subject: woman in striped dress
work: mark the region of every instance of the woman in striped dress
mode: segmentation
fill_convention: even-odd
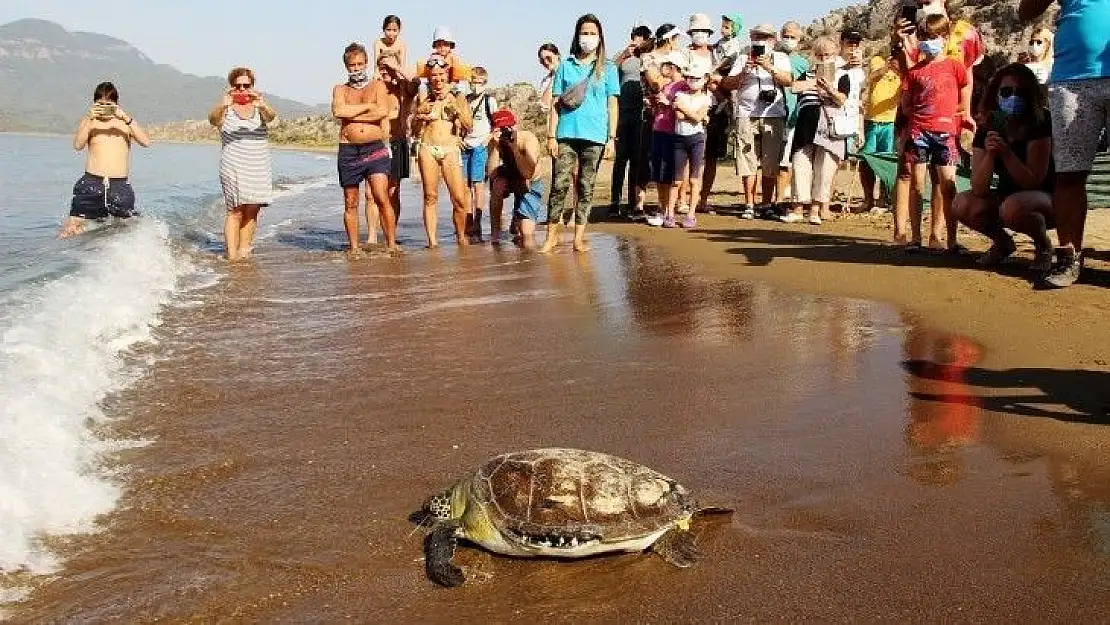
[[[269,123],[276,119],[276,113],[255,89],[255,75],[250,68],[238,67],[229,72],[228,80],[230,87],[221,101],[210,111],[209,122],[221,131],[222,152],[220,166],[220,179],[227,210],[224,229],[228,261],[234,261],[250,257],[260,209],[270,203],[273,197],[272,168],[267,136]]]

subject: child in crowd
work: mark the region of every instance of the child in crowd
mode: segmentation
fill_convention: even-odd
[[[870,60],[866,91],[864,98],[864,144],[862,151],[868,154],[891,154],[896,152],[894,123],[897,115],[898,103],[902,88],[901,77],[896,59],[875,56]],[[861,160],[859,166],[860,179],[863,189],[863,208],[865,212],[874,210],[876,205],[875,192],[877,177],[875,173],[865,160]],[[891,189],[883,188],[881,197],[888,198]],[[883,201],[883,206],[889,206],[888,202]]]
[[[407,67],[407,45],[400,39],[401,27],[401,19],[395,15],[387,15],[383,21],[383,35],[374,43],[374,66],[378,68],[378,63],[387,56],[395,57],[400,67]]]
[[[471,79],[471,67],[461,60],[455,51],[456,41],[447,27],[440,26],[435,29],[433,36],[433,51],[435,58],[435,64],[448,70],[448,80],[450,84],[468,83]],[[426,79],[434,61],[430,59],[426,62],[416,69],[417,77]]]
[[[945,15],[934,14],[926,17],[917,30],[917,50],[912,50],[915,39],[912,32],[901,32],[901,66],[906,69],[908,130],[903,157],[912,168],[912,177],[910,210],[912,242],[908,246],[916,250],[921,244],[921,219],[919,198],[925,187],[927,170],[931,173],[934,189],[932,196],[930,250],[960,252],[956,240],[956,222],[949,214],[955,191],[956,168],[960,158],[957,139],[963,120],[969,118],[971,93],[968,71],[963,64],[944,55],[946,42],[950,32],[950,21]]]
[[[473,210],[473,218],[469,234],[472,243],[480,243],[482,230],[481,222],[485,188],[486,168],[488,157],[487,145],[490,138],[492,113],[497,110],[497,104],[493,96],[486,92],[488,81],[488,73],[485,68],[477,66],[471,70],[471,92],[466,97],[472,113],[473,125],[471,131],[463,139],[462,162],[463,176],[470,190]]]
[[[681,81],[680,67],[685,66],[685,55],[677,50],[672,50],[660,59],[658,72],[662,79],[658,93],[651,97],[652,125],[650,167],[651,179],[656,185],[661,211],[647,217],[647,224],[654,226],[674,227],[673,206],[672,201],[677,201],[677,194],[672,199],[672,194],[677,175],[675,168],[675,138],[676,118],[673,100],[679,89],[686,87]],[[669,209],[671,214],[668,222],[665,214]]]
[[[743,48],[743,42],[739,36],[743,26],[743,20],[739,13],[722,15],[721,28],[721,36],[715,46],[716,58],[720,60],[721,66],[717,68],[718,72],[726,75],[734,62],[741,55]]]
[[[706,124],[713,99],[708,90],[708,79],[713,66],[709,61],[695,60],[683,72],[684,80],[681,87],[676,89],[673,104],[676,117],[675,136],[675,170],[679,177],[686,181],[670,198],[670,204],[664,219],[664,227],[673,226],[676,200],[688,190],[690,198],[699,198],[705,156],[706,136]],[[695,211],[687,211],[680,226],[687,229],[696,227]]]

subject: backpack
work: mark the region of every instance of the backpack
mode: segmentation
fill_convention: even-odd
[[[489,93],[482,93],[479,97],[483,105],[487,120],[492,120],[492,113],[491,106],[489,102]],[[476,117],[480,108],[481,108],[476,101],[472,108],[472,116]]]

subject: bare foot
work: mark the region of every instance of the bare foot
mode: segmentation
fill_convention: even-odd
[[[394,256],[403,255],[405,251],[399,246],[395,244],[393,245],[389,246],[385,249],[390,255]]]
[[[425,249],[432,250],[438,249],[440,244],[436,243],[430,243],[425,246]]]
[[[539,252],[544,254],[548,254],[552,253],[559,244],[557,240],[548,239],[540,249]]]
[[[583,240],[575,240],[573,244],[573,251],[581,253],[587,252],[590,250],[590,246]]]
[[[67,219],[57,236],[60,239],[64,239],[83,233],[85,228],[84,219],[72,218]]]
[[[364,256],[362,251],[358,249],[352,249],[348,251],[347,256],[348,260],[352,261],[361,260]]]

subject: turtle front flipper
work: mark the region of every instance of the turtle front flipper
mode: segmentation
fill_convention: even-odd
[[[460,526],[458,522],[444,522],[437,525],[426,538],[424,547],[426,572],[428,576],[434,583],[446,587],[457,587],[463,585],[465,578],[462,569],[455,565],[452,560],[457,543],[457,534]]]
[[[673,527],[659,538],[652,546],[652,550],[661,556],[665,561],[679,568],[687,568],[693,566],[699,557],[696,542],[696,536],[688,530],[680,527]]]

